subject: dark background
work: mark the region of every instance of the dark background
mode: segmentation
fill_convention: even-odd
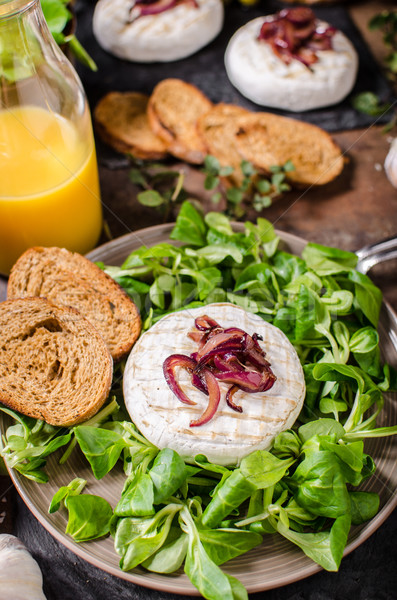
[[[227,7],[224,29],[217,39],[192,57],[172,63],[139,64],[122,61],[104,52],[97,44],[92,34],[91,21],[95,2],[86,0],[76,0],[77,37],[98,64],[98,73],[93,73],[77,64],[77,68],[92,108],[105,93],[115,90],[132,90],[150,93],[155,84],[166,77],[179,77],[197,85],[214,101],[234,102],[252,109],[259,109],[239,94],[229,83],[223,65],[223,54],[227,41],[239,26],[261,14],[273,12],[286,4],[269,0],[250,10],[245,10],[235,3]],[[0,525],[0,530],[12,530],[27,546],[41,567],[44,579],[44,590],[48,600],[172,600],[187,598],[146,589],[110,575],[92,566],[69,551],[56,541],[40,524],[25,506],[13,489],[6,494],[7,502],[2,503],[0,511],[7,506],[7,521]],[[311,577],[281,588],[251,595],[252,600],[394,600],[397,596],[397,568],[396,554],[397,512],[395,511],[384,524],[363,544],[344,559],[338,573],[321,572]],[[371,53],[348,15],[345,5],[341,4],[314,7],[316,14],[344,31],[355,45],[360,57],[360,69],[353,95],[361,91],[374,91],[384,101],[393,98],[390,89]],[[373,125],[373,118],[356,113],[348,98],[338,106],[305,113],[289,115],[317,124],[331,132],[361,128]],[[117,234],[126,233],[121,226],[123,208],[112,199],[113,189],[120,180],[121,172],[106,170],[106,165],[114,168],[126,161],[110,151],[98,141],[98,152],[104,186],[104,199],[121,220],[118,230],[116,219],[114,227]],[[341,246],[351,245],[351,241],[368,241],[380,230],[379,223],[371,229],[374,216],[366,228],[364,217],[357,225],[359,233],[338,239]],[[307,215],[298,213],[298,206],[289,215],[297,215],[297,219],[288,221],[282,216],[281,223],[295,233],[303,233]],[[133,219],[133,229],[153,224],[152,212],[140,211]],[[338,197],[339,187],[345,188],[352,171],[347,171],[347,175],[329,189],[328,196]],[[0,497],[9,484],[9,479],[0,477]],[[274,210],[273,220],[289,208],[282,204]],[[338,234],[338,230],[329,230],[323,224],[327,241]],[[316,208],[318,215],[312,215],[312,219],[322,217],[326,202]],[[341,216],[340,224],[341,230],[350,226]],[[393,224],[384,222],[385,234]],[[312,237],[318,240],[319,233],[312,229]],[[306,208],[305,201],[300,201],[299,210]],[[351,219],[356,219],[358,213],[351,212]],[[11,523],[11,507],[14,513]]]

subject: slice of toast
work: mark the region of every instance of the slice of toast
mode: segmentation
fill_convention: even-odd
[[[301,186],[326,184],[336,178],[342,171],[344,164],[344,160],[341,150],[328,133],[317,126],[290,118],[278,116],[270,113],[260,112],[247,116],[239,117],[235,122],[236,147],[242,158],[248,160],[257,168],[269,174],[272,166],[283,166],[287,161],[291,161],[296,169],[287,173],[287,178],[291,183]]]
[[[224,184],[229,185],[242,186],[243,176],[240,166],[242,158],[236,147],[236,131],[235,122],[237,118],[250,115],[249,111],[237,105],[224,103],[220,103],[215,105],[206,113],[199,118],[197,126],[199,134],[204,142],[208,154],[215,156],[223,167],[228,166],[233,167],[234,170],[232,174],[223,178]]]
[[[169,152],[176,157],[190,163],[201,164],[206,156],[206,148],[197,130],[197,121],[204,114],[210,110],[212,103],[198,88],[193,85],[178,79],[169,78],[161,81],[155,87],[149,99],[147,112],[150,125],[155,134],[162,138],[167,145]]]
[[[94,121],[96,130],[105,143],[122,153],[128,153],[139,159],[146,160],[161,159],[167,157],[167,147],[163,140],[154,134],[149,124],[146,111],[149,96],[136,92],[110,92],[99,101],[94,110]]]
[[[107,344],[114,360],[118,360],[128,353],[140,334],[141,322],[137,307],[129,297],[116,282],[93,263],[79,254],[55,247],[35,247],[29,249],[17,260],[10,273],[7,290],[7,298],[30,297],[45,297],[56,305],[73,307],[88,319],[96,328]]]
[[[42,298],[24,298],[0,302],[0,402],[12,409],[34,418],[41,419],[52,425],[61,426],[71,426],[82,422],[93,416],[101,407],[108,396],[112,382],[113,364],[109,351],[103,339],[92,325],[76,310],[66,307],[59,307]]]

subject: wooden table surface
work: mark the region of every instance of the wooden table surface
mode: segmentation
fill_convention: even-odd
[[[375,123],[367,128],[333,133],[333,137],[345,154],[347,163],[342,174],[337,180],[326,186],[289,194],[261,214],[272,222],[277,228],[303,237],[309,240],[353,251],[386,238],[397,235],[397,191],[386,178],[383,166],[393,134],[397,136],[397,128],[389,134],[383,133],[383,127]],[[289,586],[289,591],[270,592],[268,597],[300,600],[301,598],[338,599],[353,591],[353,598],[360,589],[360,599],[392,599],[397,584],[393,556],[393,541],[388,537],[396,533],[396,520],[394,514],[376,535],[361,548],[347,558],[340,579],[334,580],[326,573],[315,576],[312,584]],[[110,169],[100,166],[100,178],[105,217],[113,237],[161,222],[160,216],[152,209],[142,207],[136,200],[136,191],[128,176],[128,169]],[[382,2],[364,1],[347,3],[351,15],[378,61],[380,70],[385,53],[385,48],[379,32],[369,32],[367,25],[370,17],[384,8],[395,8],[395,1],[383,0]],[[386,298],[397,311],[397,290],[396,261],[391,261],[373,270],[370,274],[382,290]],[[368,572],[368,560],[362,570],[360,563],[373,548],[376,550],[383,546],[382,565],[374,558],[378,581],[383,593],[378,595],[376,582],[373,587]],[[99,573],[94,594],[87,584],[85,598],[128,598],[119,590],[118,596],[100,595],[102,580]],[[187,185],[195,192],[201,188],[201,176],[195,170],[188,169]],[[0,276],[0,301],[6,298],[6,279]],[[41,564],[45,576],[50,577],[51,568],[44,557]],[[385,581],[394,585],[394,592],[385,589]],[[48,599],[70,597],[55,594]],[[344,593],[340,595],[342,580],[344,584]],[[301,595],[301,589],[306,591],[306,595]],[[91,571],[90,576],[94,582],[94,576]],[[20,506],[19,511],[27,511]],[[169,597],[165,594],[156,597]],[[257,213],[249,216],[255,218]]]

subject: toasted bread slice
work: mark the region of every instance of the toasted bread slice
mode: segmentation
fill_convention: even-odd
[[[149,100],[147,111],[150,125],[155,134],[162,138],[167,145],[168,151],[176,157],[188,162],[201,165],[206,155],[206,149],[202,140],[197,131],[197,120],[212,107],[212,102],[195,86],[178,79],[169,78],[162,81],[156,85]]]
[[[94,325],[107,344],[114,360],[118,360],[128,353],[139,335],[141,328],[141,320],[136,306],[129,297],[116,282],[93,263],[81,255],[57,247],[34,247],[26,251],[17,261],[11,271],[8,283],[7,298],[30,297],[45,297],[55,304],[62,306],[70,306],[76,309]]]
[[[316,126],[300,121],[263,112],[259,112],[239,118],[235,121],[236,141],[236,146],[242,158],[251,162],[255,167],[269,173],[272,166],[281,166],[290,160],[296,169],[287,173],[290,183],[301,185],[323,185],[335,179],[342,171],[344,164],[344,159],[340,149],[328,133]]]
[[[248,116],[251,112],[241,107],[236,105],[224,103],[220,103],[215,105],[206,113],[198,119],[198,131],[205,145],[208,154],[215,156],[223,167],[228,166],[233,167],[234,170],[232,174],[224,178],[224,183],[239,186],[242,184],[243,176],[240,166],[242,158],[236,147],[236,132],[235,121],[240,117]]]
[[[149,96],[136,92],[110,92],[102,98],[96,106],[94,112],[94,121],[96,130],[104,142],[108,144],[121,153],[129,153],[138,159],[147,160],[161,159],[167,157],[167,147],[163,140],[154,134],[149,124],[146,111]]]
[[[112,381],[113,363],[108,349],[104,341],[95,328],[76,310],[66,307],[60,307],[42,298],[24,298],[0,302],[0,402],[12,409],[34,418],[41,419],[52,425],[61,426],[71,426],[84,421],[93,416],[101,407],[108,396]]]

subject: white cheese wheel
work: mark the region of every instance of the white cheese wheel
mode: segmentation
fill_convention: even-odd
[[[318,61],[309,68],[294,58],[288,66],[274,52],[270,44],[257,39],[265,17],[260,17],[251,21],[236,31],[230,40],[225,53],[225,65],[228,77],[241,94],[259,105],[299,112],[337,104],[350,93],[355,83],[358,67],[358,56],[352,44],[341,31],[337,31],[332,39],[333,50],[325,50],[317,52]]]
[[[219,303],[166,315],[141,336],[131,352],[126,364],[123,387],[126,406],[132,420],[147,439],[159,448],[171,447],[186,459],[202,453],[213,463],[228,465],[238,464],[243,457],[255,450],[268,448],[276,435],[292,426],[299,415],[305,396],[305,385],[303,371],[295,350],[283,332],[260,317],[230,303]],[[232,399],[244,409],[242,413],[236,412],[226,404],[225,393],[231,384],[220,383],[221,398],[216,414],[207,424],[190,428],[190,421],[198,418],[208,405],[208,397],[191,384],[191,378],[185,369],[177,369],[177,380],[188,397],[198,404],[194,406],[182,403],[169,388],[163,375],[163,362],[169,356],[176,353],[188,355],[197,350],[197,344],[186,335],[194,328],[194,319],[200,315],[209,315],[225,328],[236,326],[250,334],[257,333],[264,338],[259,343],[264,350],[277,379],[270,391],[259,393],[236,392]]]
[[[99,0],[95,8],[93,19],[93,32],[99,44],[106,50],[120,58],[138,62],[167,62],[182,59],[194,53],[206,45],[216,37],[222,28],[223,24],[224,12],[222,0],[197,0],[197,7],[190,3],[182,3],[159,14],[142,16],[130,22],[130,13],[133,3],[129,0]]]

